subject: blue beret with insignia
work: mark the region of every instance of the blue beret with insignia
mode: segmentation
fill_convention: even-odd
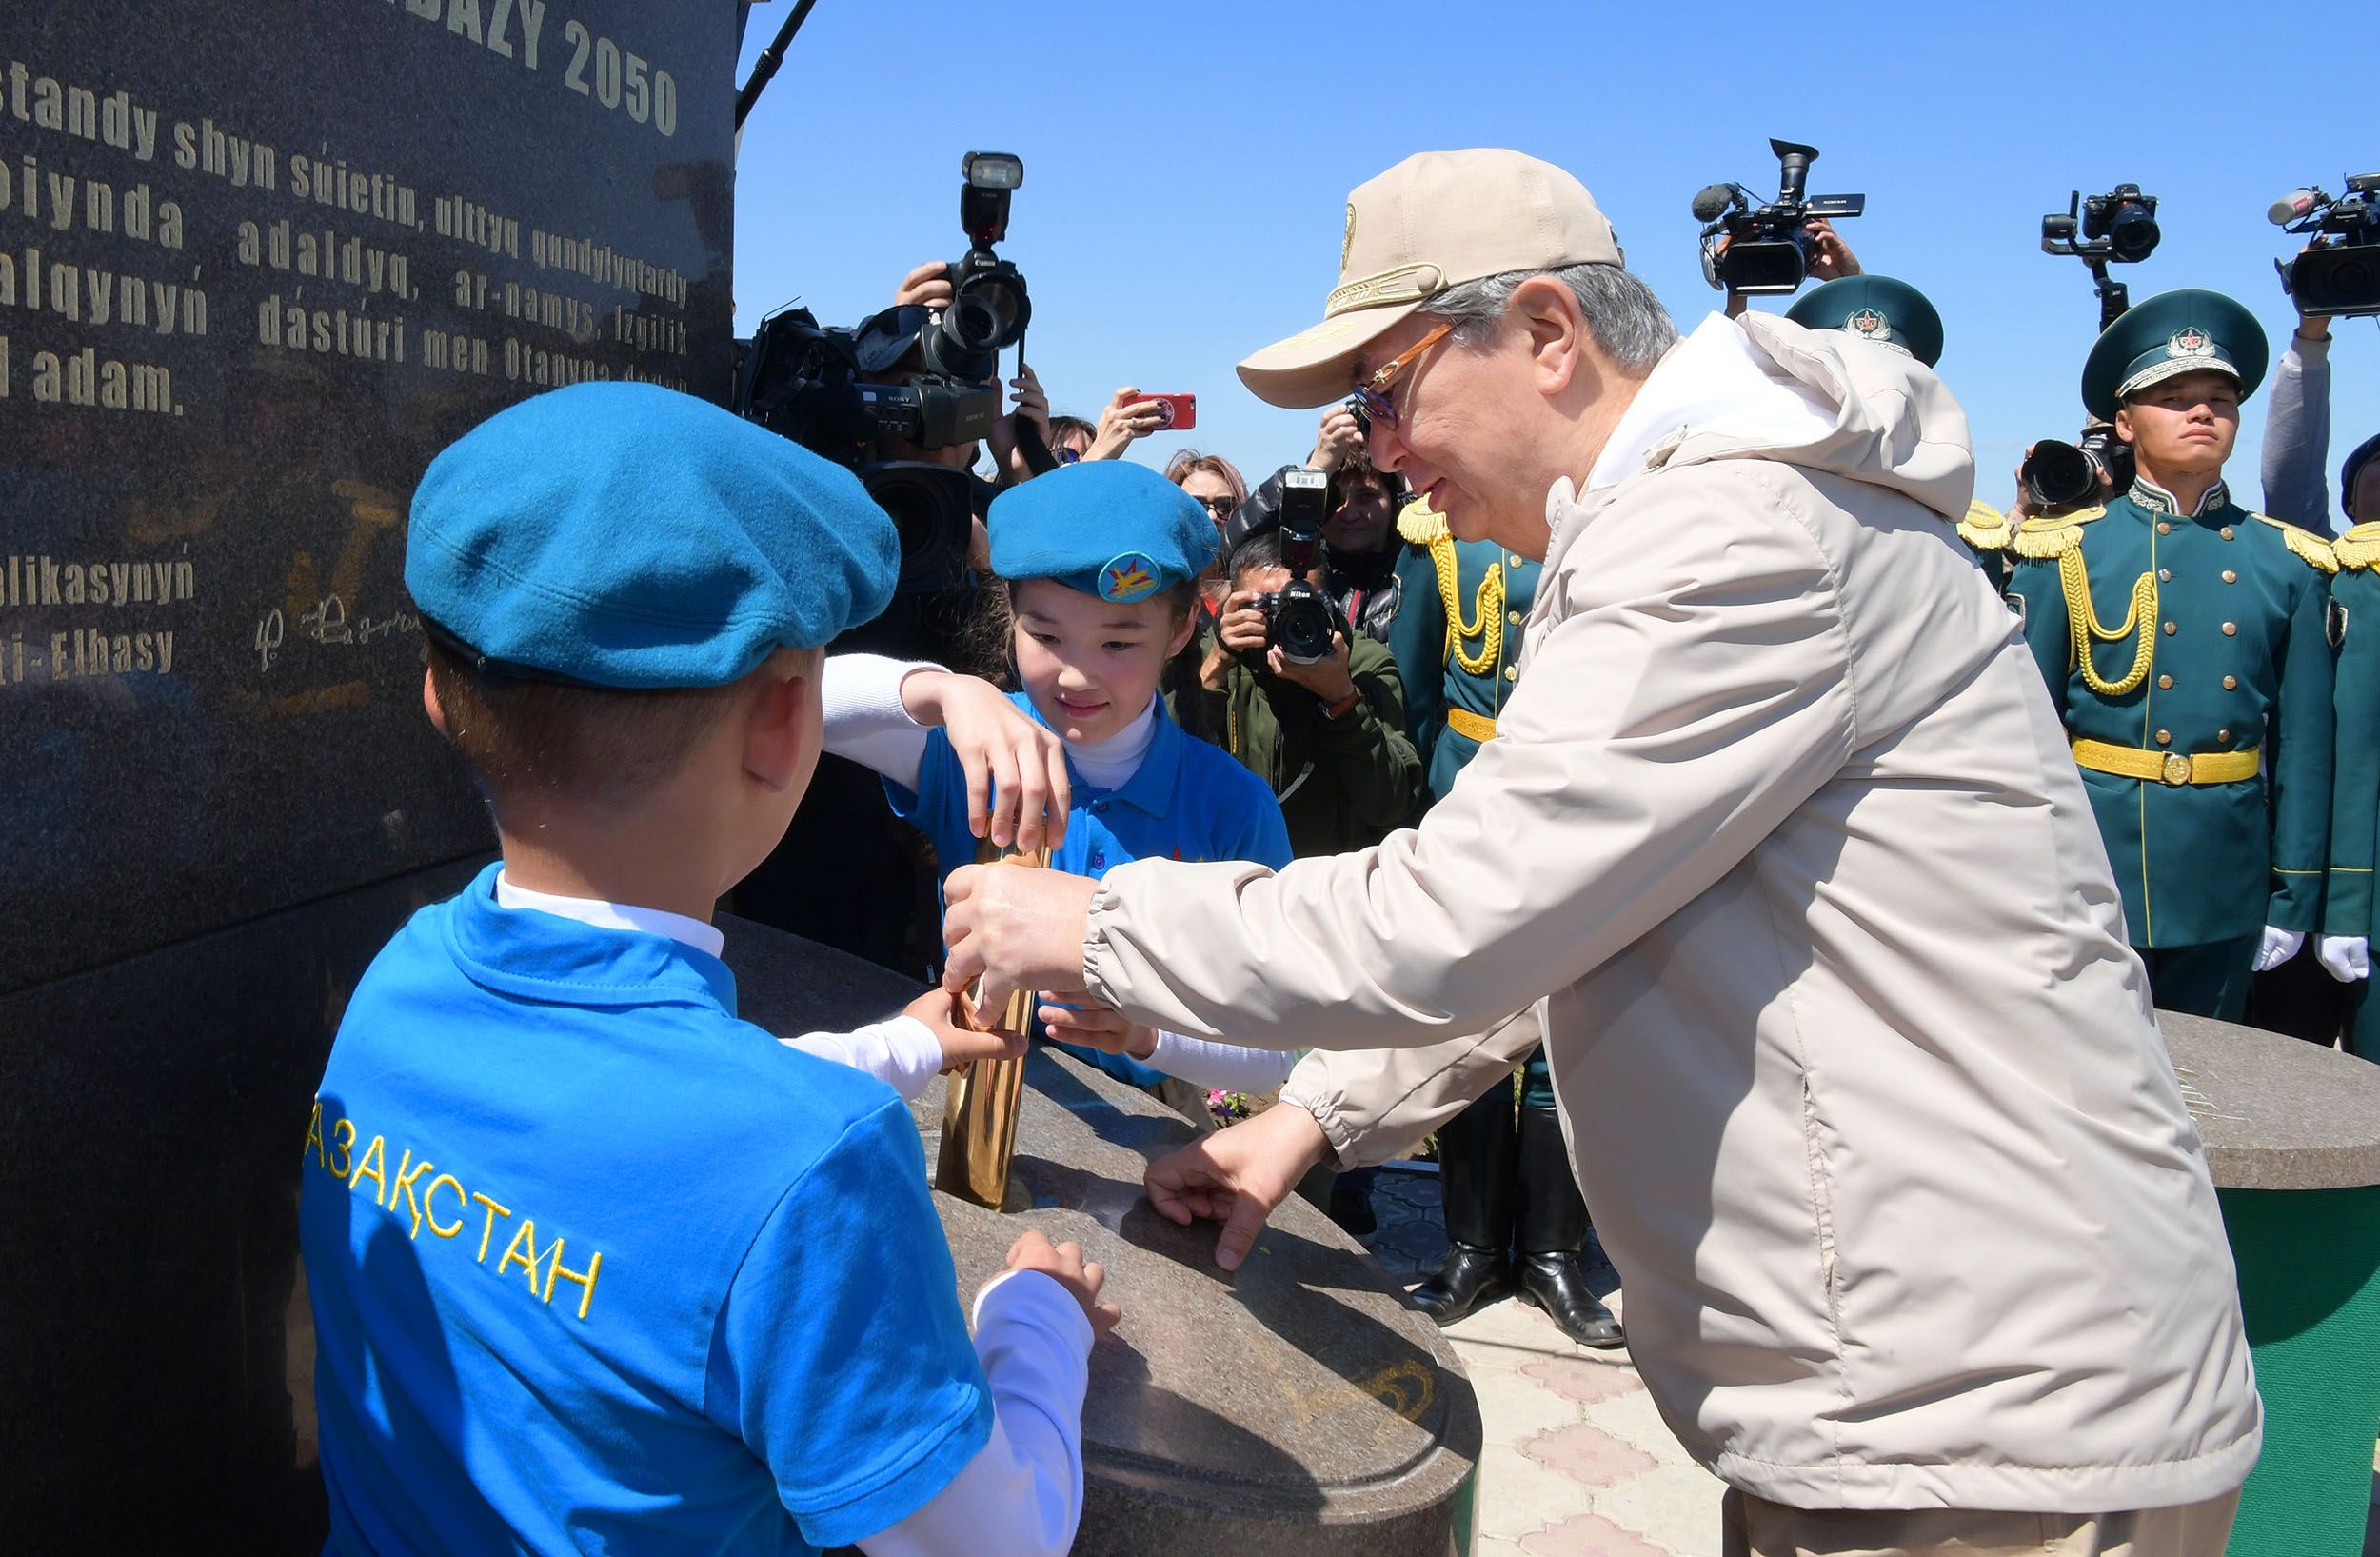
[[[1035,477],[995,498],[987,515],[992,570],[1005,580],[1049,578],[1085,593],[1121,604],[1146,598],[1194,578],[1214,560],[1218,544],[1217,529],[1201,506],[1154,469],[1125,461],[1081,461]]]
[[[2266,371],[2270,348],[2263,329],[2244,306],[2223,294],[2202,289],[2182,289],[2155,295],[2130,309],[2104,331],[2087,357],[2080,387],[2085,407],[2093,416],[2112,420],[2124,399],[2164,379],[2197,370],[2220,371],[2237,381],[2242,400],[2254,392]]]
[[[405,584],[435,634],[516,674],[618,689],[687,689],[726,685],[748,673],[779,648],[815,649],[881,612],[890,597],[900,563],[896,529],[853,473],[706,401],[647,384],[592,383],[549,391],[500,411],[447,448],[431,464],[413,496],[406,550]]]
[[[1828,281],[1801,296],[1786,310],[1786,317],[1811,329],[1835,329],[1906,352],[1930,368],[1937,366],[1944,347],[1944,329],[1939,314],[1928,299],[1912,285],[1887,276],[1861,274]]]

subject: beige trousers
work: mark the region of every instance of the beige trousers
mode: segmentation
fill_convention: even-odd
[[[2188,1507],[2093,1515],[1949,1510],[1804,1510],[1730,1489],[1722,1500],[1726,1557],[2222,1557],[2238,1502],[2237,1491]]]

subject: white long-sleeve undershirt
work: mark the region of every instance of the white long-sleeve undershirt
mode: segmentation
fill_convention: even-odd
[[[830,656],[822,682],[823,749],[865,766],[913,792],[918,788],[929,731],[908,712],[901,689],[909,674],[941,667],[866,654]],[[1297,1058],[1293,1053],[1208,1041],[1160,1031],[1153,1055],[1140,1063],[1197,1086],[1238,1091],[1267,1092],[1284,1083]],[[1133,777],[1154,742],[1158,711],[1155,697],[1124,729],[1097,743],[1067,743],[1067,757],[1077,776],[1086,785],[1112,791]],[[900,1088],[904,1083],[881,1066],[893,1064],[897,1056],[872,1046],[865,1056],[839,1046],[859,1035],[810,1034],[788,1043],[870,1071]],[[885,1037],[886,1046],[903,1042],[902,1034]]]

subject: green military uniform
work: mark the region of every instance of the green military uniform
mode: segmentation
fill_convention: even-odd
[[[1418,502],[1403,509],[1398,529],[1408,545],[1399,556],[1400,607],[1388,639],[1406,691],[1407,725],[1423,765],[1426,799],[1442,796],[1483,741],[1494,735],[1497,718],[1517,679],[1521,631],[1542,565],[1490,542],[1460,542],[1450,536],[1444,520]]]
[[[2004,591],[2015,558],[2011,549],[2016,528],[1997,509],[1980,500],[1972,500],[1966,516],[1955,526],[1958,535],[1975,556],[1995,589]]]
[[[2143,954],[2159,1006],[2235,1021],[2242,1012],[2262,928],[2307,932],[2317,927],[2330,824],[2332,664],[2326,624],[2333,552],[2322,538],[2237,507],[2218,481],[2191,514],[2144,477],[2104,508],[2028,520],[2015,533],[2009,592],[2067,729],[2116,876],[2132,943]],[[2174,292],[2148,301],[2117,321],[2094,348],[2083,383],[2091,412],[2112,419],[2120,393],[2197,368],[2226,371],[2251,392],[2264,370],[2262,333],[2239,306],[2207,292]]]
[[[2374,869],[2380,848],[2380,520],[2353,526],[2333,547],[2340,569],[2332,583],[2332,631],[2339,640],[2335,690],[2336,748],[2330,859],[2323,928],[2328,935],[2372,938],[2374,930]],[[2350,1043],[2355,1054],[2380,1061],[2380,999],[2375,999],[2370,978],[2354,983]]]

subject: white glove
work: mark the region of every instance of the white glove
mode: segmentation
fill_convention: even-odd
[[[2263,929],[2261,944],[2253,964],[2253,971],[2260,973],[2271,970],[2289,960],[2298,952],[2305,940],[2305,933],[2268,926]]]
[[[2317,960],[2333,979],[2343,983],[2350,983],[2368,978],[2370,970],[2368,940],[2364,937],[2322,935],[2317,940]]]

